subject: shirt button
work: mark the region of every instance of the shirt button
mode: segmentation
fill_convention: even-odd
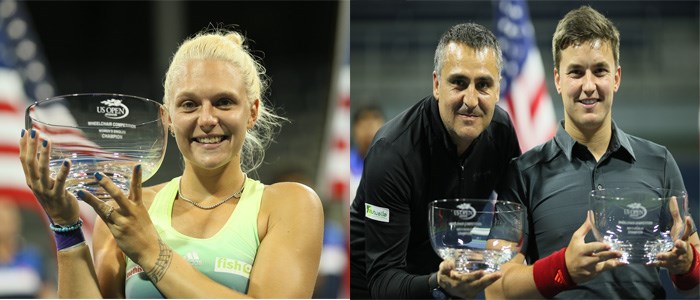
[[[598,184],[597,187],[598,190],[603,190],[604,189],[602,184]]]

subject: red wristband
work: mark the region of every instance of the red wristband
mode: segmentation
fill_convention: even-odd
[[[694,257],[690,269],[687,273],[679,275],[671,274],[671,278],[676,287],[680,290],[689,290],[697,286],[700,282],[700,256],[698,252],[693,244],[691,244],[692,251]]]
[[[533,275],[536,286],[540,294],[546,298],[552,298],[560,292],[576,286],[575,282],[571,279],[566,266],[565,256],[566,246],[558,251],[546,257],[536,261],[533,267]]]

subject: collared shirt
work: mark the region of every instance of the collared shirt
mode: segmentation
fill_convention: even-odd
[[[370,286],[374,298],[431,298],[428,282],[429,274],[438,270],[441,259],[431,247],[428,229],[428,205],[432,200],[448,198],[487,198],[504,183],[504,176],[510,160],[520,154],[517,138],[507,113],[499,107],[495,108],[493,119],[489,125],[460,158],[457,154],[456,146],[452,142],[440,118],[437,100],[430,95],[385,124],[376,134],[367,155],[360,184],[350,212],[351,232],[351,292],[365,290]],[[351,294],[351,298],[369,297],[365,295]]]
[[[528,217],[525,244],[522,250],[530,264],[568,245],[572,235],[585,221],[590,192],[594,189],[619,188],[662,188],[676,190],[685,190],[680,171],[671,153],[663,146],[625,133],[612,122],[612,136],[607,150],[598,162],[585,146],[577,142],[566,132],[562,121],[555,138],[525,153],[510,165],[508,190],[499,198],[523,203],[527,208]],[[639,264],[633,264],[601,273],[592,280],[567,291],[559,293],[555,298],[665,298],[665,293],[660,282],[657,269]],[[586,237],[585,242],[595,241],[590,232]]]

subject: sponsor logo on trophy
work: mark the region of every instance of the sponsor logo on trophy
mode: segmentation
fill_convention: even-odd
[[[97,113],[102,114],[107,118],[112,119],[123,119],[129,115],[129,108],[121,102],[123,100],[115,99],[109,99],[100,102],[106,106],[97,106]]]
[[[633,219],[640,219],[644,218],[647,214],[647,212],[646,208],[639,203],[632,203],[627,205],[627,209],[624,210],[624,214]]]
[[[469,220],[475,217],[476,215],[476,210],[468,203],[463,203],[455,207],[459,209],[460,210],[457,210],[453,211],[454,214],[464,220]]]

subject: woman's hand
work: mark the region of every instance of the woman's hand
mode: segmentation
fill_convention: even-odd
[[[79,205],[76,198],[69,192],[65,190],[65,183],[71,164],[69,160],[65,160],[54,178],[50,177],[49,162],[51,146],[51,142],[45,139],[42,139],[39,131],[33,129],[29,131],[23,129],[21,135],[19,142],[20,148],[20,159],[25,176],[26,182],[43,208],[54,224],[61,225],[69,225],[77,223],[79,219]]]
[[[141,180],[142,178],[141,165],[136,165],[132,176],[129,196],[124,195],[123,191],[108,177],[101,173],[96,173],[95,177],[98,183],[106,192],[110,194],[113,200],[105,202],[87,191],[82,190],[78,192],[78,196],[92,207],[99,217],[103,220],[114,237],[119,247],[128,257],[148,271],[152,269],[155,264],[161,249],[160,240],[142,200]]]

